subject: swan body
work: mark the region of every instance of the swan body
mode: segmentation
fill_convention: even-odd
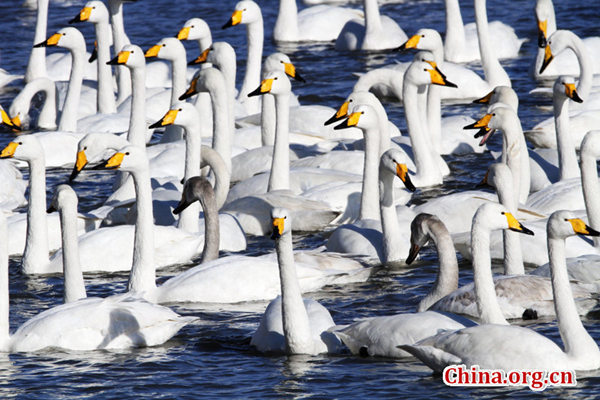
[[[490,320],[485,324],[427,338],[413,345],[401,345],[402,349],[410,352],[435,371],[440,372],[449,364],[465,364],[468,369],[473,365],[478,365],[482,368],[497,368],[506,370],[519,369],[580,370],[592,370],[600,368],[600,351],[581,323],[569,284],[564,257],[565,238],[577,233],[587,235],[599,235],[599,233],[590,229],[580,220],[576,219],[572,213],[560,211],[550,217],[548,225],[548,243],[551,250],[552,285],[559,330],[565,348],[561,348],[555,342],[536,332],[522,327],[510,326],[501,318]],[[496,301],[490,298],[490,307],[500,310]]]

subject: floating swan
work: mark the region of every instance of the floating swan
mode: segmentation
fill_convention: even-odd
[[[446,366],[454,364],[465,364],[467,369],[474,365],[487,369],[502,369],[506,371],[518,369],[569,370],[594,370],[600,368],[600,351],[593,338],[587,333],[580,320],[566,271],[564,250],[566,237],[576,234],[600,236],[571,213],[560,211],[551,216],[547,227],[551,259],[553,296],[555,304],[559,329],[564,346],[564,350],[553,341],[532,330],[517,326],[508,326],[500,312],[500,308],[491,290],[486,289],[490,301],[486,304],[498,317],[490,320],[485,324],[427,338],[413,345],[401,345],[400,348],[411,353],[436,372],[441,373]],[[478,301],[480,309],[482,304]]]

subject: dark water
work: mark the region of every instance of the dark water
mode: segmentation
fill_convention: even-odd
[[[85,352],[47,351],[31,354],[0,355],[0,398],[42,398],[187,398],[206,397],[265,398],[314,397],[321,398],[360,397],[463,398],[469,396],[530,398],[542,396],[594,398],[598,396],[598,377],[579,378],[577,388],[548,390],[541,395],[528,389],[448,388],[426,368],[417,362],[382,359],[365,359],[345,353],[338,356],[267,357],[249,349],[249,339],[258,324],[265,303],[220,307],[199,305],[182,305],[175,308],[182,314],[201,317],[198,323],[184,328],[174,339],[159,347],[133,350]],[[427,249],[418,267],[401,271],[380,273],[369,282],[344,286],[333,286],[307,296],[318,300],[330,310],[337,323],[349,323],[355,318],[412,311],[433,280],[437,258],[433,250]],[[238,80],[242,80],[245,54],[245,33],[243,28],[220,29],[230,16],[236,0],[176,1],[140,0],[125,6],[126,30],[132,42],[146,49],[164,37],[175,35],[186,20],[194,16],[204,18],[213,29],[213,39],[229,41],[236,49],[238,54]],[[335,52],[332,45],[304,45],[285,49],[309,83],[293,87],[302,102],[337,107],[350,91],[356,79],[352,74],[399,60],[411,60],[412,54],[345,54]],[[499,19],[513,26],[519,36],[533,39],[524,44],[519,58],[503,62],[520,97],[520,115],[526,130],[551,114],[538,108],[551,100],[527,94],[537,85],[526,76],[529,65],[536,52],[536,24],[533,11],[535,1],[510,1],[488,0],[489,20]],[[0,5],[0,25],[1,67],[15,74],[24,73],[34,31],[35,11],[22,6],[21,0],[1,0]],[[26,277],[21,274],[16,260],[11,260],[11,326],[16,327],[35,314],[62,301],[62,279],[58,277]],[[438,1],[410,1],[382,6],[382,11],[395,19],[410,36],[423,26],[444,31],[444,3]],[[480,179],[491,160],[490,154],[446,157],[454,173],[444,186],[430,191],[417,193],[416,199],[468,189]],[[560,27],[571,29],[580,36],[597,35],[599,1],[578,2],[557,0],[555,5]],[[85,179],[73,184],[79,195],[81,210],[95,208],[109,195],[111,176],[90,172]],[[77,0],[51,1],[48,26],[48,37],[79,12],[85,2]],[[127,278],[125,274],[88,276],[87,283],[89,295],[105,296],[123,290]],[[277,1],[262,1],[266,35],[265,53],[276,49],[269,40],[277,9]],[[446,114],[482,115],[483,109],[475,106],[452,105],[444,108]],[[405,125],[402,107],[397,103],[387,103],[386,108],[391,120],[404,130]],[[556,340],[560,340],[555,322],[531,324],[530,327]],[[252,238],[248,253],[271,251],[273,244],[264,238]],[[588,315],[583,323],[594,338],[600,339],[598,315]],[[48,190],[65,181],[69,171],[58,170],[48,173]],[[296,240],[303,247],[316,247],[324,242],[320,235],[312,235]],[[0,93],[0,103],[7,109],[17,92],[17,88]],[[474,19],[472,2],[462,1],[463,17],[466,23]],[[79,24],[91,49],[93,33],[91,24]],[[465,262],[461,271],[461,284],[472,280],[472,273]],[[198,54],[196,43],[185,43],[190,59]],[[10,140],[10,133],[0,133],[1,146]],[[499,134],[489,147],[499,149]],[[160,273],[170,275],[177,273],[179,268]]]

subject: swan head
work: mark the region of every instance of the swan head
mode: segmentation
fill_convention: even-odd
[[[443,43],[440,34],[436,31],[432,29],[427,29],[423,28],[425,29],[420,29],[417,33],[407,40],[403,45],[397,49],[401,51],[409,49],[416,49],[434,51],[443,48]]]
[[[206,178],[199,176],[194,176],[187,180],[184,185],[181,199],[177,206],[173,211],[173,214],[177,215],[184,210],[195,201],[200,201],[203,205],[205,199],[210,198],[215,199],[214,191],[210,183]]]
[[[420,251],[431,239],[431,233],[430,224],[440,224],[445,227],[442,221],[437,217],[433,215],[425,213],[420,213],[415,217],[411,223],[411,229],[410,248],[409,255],[406,260],[406,264],[409,265],[415,260]]]
[[[122,50],[112,60],[107,62],[107,64],[112,65],[124,65],[131,69],[136,68],[141,68],[145,67],[146,62],[143,50],[138,46],[129,44],[124,46]]]
[[[248,97],[251,97],[268,93],[275,95],[289,95],[291,92],[291,84],[285,72],[281,71],[271,71],[263,80],[258,88],[252,92],[248,94]]]
[[[417,57],[422,57],[424,55],[420,52],[415,57],[413,61],[406,71],[404,77],[404,83],[409,82],[418,86],[434,84],[436,85],[452,87],[457,87],[455,84],[447,80],[445,76],[437,67],[434,61],[423,61]]]
[[[292,223],[291,218],[286,208],[280,207],[275,207],[271,210],[272,230],[271,239],[276,240],[280,238],[287,233],[291,233],[292,229]]]
[[[352,110],[355,105],[360,104],[368,104],[374,107],[381,104],[374,94],[370,92],[362,91],[357,91],[350,94],[343,103],[335,114],[328,120],[323,124],[326,126],[339,121],[345,118],[349,117],[349,110]]]
[[[269,55],[265,60],[263,64],[263,69],[265,76],[272,71],[281,71],[285,72],[288,76],[298,81],[305,83],[305,79],[300,76],[290,59],[287,55],[279,52],[277,52]]]
[[[379,121],[375,109],[369,105],[361,104],[354,107],[352,111],[349,115],[347,119],[342,122],[341,124],[334,127],[334,130],[347,129],[345,128],[356,127],[362,130],[377,129],[379,128]]]
[[[87,21],[95,24],[98,23],[104,23],[108,24],[109,20],[109,13],[107,8],[102,1],[93,0],[86,3],[84,7],[77,16],[70,20],[69,23],[70,24]]]
[[[575,83],[575,79],[571,76],[561,76],[556,79],[553,88],[553,93],[555,97],[559,100],[565,100],[569,98],[578,103],[582,103],[583,101],[579,96],[576,89]]]
[[[222,29],[226,29],[233,26],[241,24],[251,24],[255,22],[262,22],[262,15],[261,10],[258,4],[253,1],[246,0],[237,3],[231,17],[226,24],[222,26]]]
[[[416,189],[410,178],[406,164],[408,157],[404,152],[398,149],[392,148],[385,152],[381,157],[379,170],[380,172],[380,181],[382,178],[382,173],[386,173],[398,176],[406,188],[413,193]]]
[[[535,12],[538,25],[538,46],[543,49],[547,43],[548,34],[553,33],[556,29],[555,14],[553,5],[552,0],[537,0],[535,8]]]
[[[597,160],[600,156],[600,130],[592,130],[587,133],[581,143],[580,152],[581,159],[587,158],[591,158]]]
[[[545,47],[545,52],[544,61],[538,73],[542,74],[554,58],[555,56],[559,54],[567,48],[573,48],[573,42],[579,41],[583,45],[580,38],[572,32],[567,30],[557,30],[548,38],[547,43]]]
[[[0,105],[0,113],[1,123],[4,125],[13,129],[20,130],[20,121],[17,120],[18,125],[13,121],[5,110]],[[19,115],[17,114],[18,115],[14,118],[18,118]]]
[[[525,227],[502,205],[498,203],[489,202],[484,204],[478,208],[473,218],[472,232],[479,226],[484,226],[491,231],[501,229],[505,229],[533,236],[534,232]],[[475,235],[471,234],[473,238]]]
[[[505,128],[508,123],[518,123],[520,126],[520,121],[515,111],[509,106],[509,105],[500,102],[493,104],[489,107],[486,115],[474,123],[466,126],[462,129],[478,129],[478,133],[475,133],[474,138],[483,137],[478,145],[482,146],[486,143],[496,130]]]
[[[548,238],[566,239],[568,237],[577,235],[584,236],[593,236],[595,237],[600,236],[600,232],[597,231],[586,225],[584,221],[576,217],[574,213],[570,211],[560,210],[553,213],[548,220],[547,229],[547,234]]]
[[[64,209],[77,209],[78,202],[78,198],[76,193],[71,186],[64,184],[57,186],[57,187],[53,195],[50,206],[47,210],[47,213],[51,213],[55,211],[61,211]]]
[[[172,105],[170,110],[165,115],[165,116],[155,123],[150,126],[151,129],[172,125],[177,125],[187,127],[193,124],[197,124],[200,118],[200,116],[197,110],[193,104],[185,102],[177,102]]]
[[[186,21],[183,27],[175,37],[179,40],[197,40],[208,39],[212,38],[210,28],[207,23],[203,20],[199,18],[193,18]]]
[[[65,48],[72,50],[85,49],[85,41],[83,36],[79,30],[75,28],[71,27],[66,27],[61,29],[56,33],[50,37],[45,41],[34,45],[34,47],[50,47],[55,46]]]
[[[44,158],[44,151],[38,139],[32,135],[21,135],[12,140],[0,153],[0,159],[13,158],[27,162]]]
[[[205,63],[205,62],[212,63],[218,66],[230,63],[234,66],[236,57],[235,52],[232,46],[228,43],[224,42],[214,42],[207,49],[202,52],[200,56],[193,60],[188,63],[188,65],[195,65]]]
[[[502,86],[497,86],[489,93],[485,96],[481,98],[474,100],[473,103],[478,104],[489,104],[491,105],[500,102],[504,103],[510,106],[514,111],[518,111],[518,107],[519,101],[518,97],[515,91],[510,87],[500,85]]]
[[[148,159],[145,151],[146,150],[134,145],[129,145],[122,148],[105,162],[93,168],[95,170],[117,170],[117,169],[128,172],[136,172],[143,168],[148,169]]]
[[[117,145],[117,148],[123,147],[128,144],[127,140],[112,134],[100,133],[89,133],[80,140],[77,147],[76,161],[72,172],[68,181],[74,180],[84,167],[89,163],[105,159],[114,153],[115,145]]]
[[[168,60],[172,61],[177,59],[181,57],[185,58],[185,49],[183,45],[180,41],[175,38],[164,38],[145,52],[145,58],[156,58]]]

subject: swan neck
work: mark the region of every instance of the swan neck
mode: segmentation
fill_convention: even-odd
[[[46,65],[46,47],[40,47],[38,48],[32,48],[26,71],[24,78],[24,82],[27,83],[37,78],[44,77],[48,77]],[[36,27],[34,36],[33,45],[40,43],[47,39],[47,22],[48,16],[49,0],[37,0],[37,10]]]
[[[581,152],[580,163],[581,161],[581,177],[583,194],[588,218],[590,226],[596,229],[596,227],[600,228],[600,203],[598,200],[600,197],[600,183],[598,178],[596,157],[592,154],[590,154],[583,148]],[[594,238],[595,248],[600,249],[600,240]]]
[[[274,148],[271,171],[268,186],[268,191],[284,189],[289,191],[289,94],[274,95],[276,110],[276,132],[274,144]]]
[[[220,227],[218,211],[214,192],[210,192],[210,194],[205,194],[204,196],[200,196],[200,203],[204,212],[205,232],[205,238],[202,256],[200,262],[202,264],[216,259],[219,257],[220,237]]]
[[[211,147],[202,145],[202,151],[201,149],[202,161],[201,167],[208,165],[211,169],[215,178],[215,184],[214,189],[216,200],[216,206],[218,211],[223,206],[226,200],[229,190],[231,178],[231,175],[227,169],[227,167],[221,156]]]
[[[298,41],[298,10],[296,0],[280,0],[279,5],[279,9],[273,33],[273,37],[276,42],[281,41]]]
[[[72,63],[68,88],[64,104],[61,115],[58,129],[59,131],[76,132],[77,126],[77,116],[81,91],[83,80],[83,70],[85,62],[85,53],[84,49],[78,48],[71,49]]]
[[[9,268],[8,231],[7,222],[5,217],[2,213],[0,216],[0,298],[0,348],[4,348],[5,345],[10,338],[9,329]]]
[[[366,129],[362,131],[364,136],[365,155],[363,172],[363,176],[361,202],[358,219],[371,219],[380,220],[379,199],[378,164],[380,148],[378,138],[379,131],[372,129]]]
[[[145,149],[146,143],[150,140],[152,133],[147,129],[146,114],[146,78],[145,67],[131,69],[131,77],[132,93],[129,129],[127,138],[130,143],[139,147]]]
[[[231,172],[232,166],[231,145],[232,133],[230,129],[229,107],[225,81],[222,74],[218,71],[219,79],[212,78],[208,89],[211,97],[213,121],[213,148],[219,153],[226,164],[229,172]]]
[[[380,187],[380,212],[382,229],[383,249],[383,254],[380,256],[382,263],[394,263],[404,261],[406,257],[405,250],[398,247],[398,238],[401,237],[401,233],[396,211],[394,199],[393,186],[394,175],[388,171],[380,167],[379,171]]]
[[[273,97],[268,95],[263,96],[261,108],[262,109],[261,116],[261,142],[262,146],[273,146],[275,139],[276,114],[275,107],[275,101]]]
[[[293,254],[291,232],[287,231],[277,242],[276,245],[277,257],[279,265],[282,303],[282,316],[283,328],[286,345],[286,353],[291,354],[309,354],[313,353],[314,344],[310,330],[309,318],[303,301],[300,288],[297,277]]]
[[[363,4],[365,13],[365,36],[372,32],[380,31],[382,28],[382,23],[377,0],[363,0]]]
[[[465,49],[465,34],[463,22],[460,9],[459,0],[445,0],[446,30],[444,48],[444,53],[448,60],[451,61],[455,60],[458,54],[463,53]]]
[[[247,94],[254,90],[260,85],[261,79],[261,60],[263,51],[264,33],[263,22],[262,17],[257,21],[247,25],[248,50],[247,54],[246,73],[239,93],[238,100],[243,103],[249,114],[257,113],[260,110],[259,105],[260,100],[258,96],[251,97],[247,97]]]
[[[513,184],[515,196],[519,196],[515,203],[525,203],[529,195],[530,187],[530,170],[528,153],[522,129],[517,117],[503,119],[504,124],[501,129],[503,134],[503,147],[502,162],[508,166],[511,171],[513,178]]]
[[[475,0],[475,14],[481,59],[482,64],[486,80],[491,87],[494,87],[502,85],[511,87],[511,82],[506,72],[500,64],[494,53],[489,31],[486,7],[486,0]]]
[[[432,145],[437,154],[442,154],[441,137],[441,101],[440,90],[441,88],[435,85],[429,85],[427,93],[427,126],[429,135],[431,139]]]
[[[107,22],[100,22],[94,24],[96,34],[97,48],[97,69],[98,79],[97,102],[98,113],[107,114],[116,113],[116,102],[114,94],[113,84],[112,67],[106,63],[111,60],[110,51],[110,45],[108,41],[109,30],[109,26]]]
[[[22,270],[24,274],[32,274],[37,273],[45,267],[49,261],[49,253],[47,223],[46,206],[46,189],[45,158],[42,153],[40,156],[28,161],[30,171],[29,184],[29,206],[27,212],[27,225],[26,242],[22,260]]]
[[[580,176],[580,172],[578,164],[576,152],[569,126],[569,99],[564,97],[557,99],[555,95],[553,104],[558,156],[559,156],[559,179],[561,181],[572,178],[576,178]]]
[[[195,119],[194,121],[182,127],[186,130],[185,141],[185,165],[184,180],[186,181],[192,177],[200,175],[201,149],[200,119]],[[177,225],[178,228],[194,233],[199,232],[198,223],[198,217],[200,210],[200,203],[194,202],[184,210],[180,214]]]
[[[170,60],[172,63],[172,85],[171,100],[171,104],[178,102],[179,97],[185,92],[186,88],[186,71],[187,69],[185,53],[180,57],[176,57]]]
[[[130,42],[125,32],[123,18],[123,3],[119,1],[109,1],[109,8],[111,19],[111,24],[113,40],[113,49],[116,55],[125,45],[130,44]],[[121,104],[131,93],[131,76],[130,71],[126,66],[120,65],[115,68],[117,80],[118,95],[116,101],[117,104]]]
[[[59,211],[61,229],[62,245],[63,272],[64,276],[64,290],[63,297],[65,303],[72,302],[87,297],[80,261],[77,234],[77,208],[76,207],[63,207]]]
[[[491,266],[490,251],[490,230],[479,221],[474,219],[471,235],[471,241],[473,260],[473,267],[475,294],[481,323],[486,324],[508,324],[503,315],[497,300]]]
[[[593,63],[589,52],[580,38],[573,34],[571,36],[572,40],[569,41],[569,47],[576,53],[580,68],[580,78],[577,87],[577,92],[580,98],[585,102],[589,97],[593,83]]]

